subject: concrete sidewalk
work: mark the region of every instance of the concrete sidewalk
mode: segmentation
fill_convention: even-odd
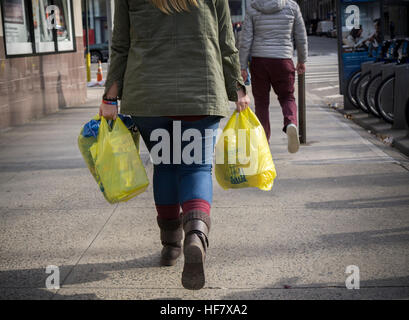
[[[158,266],[161,248],[151,187],[144,193],[129,202],[110,206],[102,196],[86,167],[77,148],[77,139],[81,126],[96,114],[102,89],[89,88],[90,100],[86,105],[70,108],[20,127],[13,128],[0,134],[1,153],[0,158],[0,299],[309,299],[409,299],[409,161],[392,149],[379,143],[363,130],[330,108],[315,106],[308,106],[308,143],[295,156],[287,153],[285,135],[281,132],[282,118],[276,99],[271,109],[272,129],[271,149],[279,175],[271,192],[248,189],[223,191],[215,181],[210,244],[207,260],[206,288],[196,292],[183,289],[180,281],[183,264],[183,258],[172,268]],[[61,289],[56,290],[45,289],[46,269],[50,264],[60,268]],[[346,269],[350,264],[360,267],[360,290],[345,289]],[[152,169],[144,148],[142,154],[151,180]]]

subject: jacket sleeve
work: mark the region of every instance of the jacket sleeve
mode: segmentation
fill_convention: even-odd
[[[114,25],[112,39],[110,61],[107,78],[106,81],[104,95],[109,89],[113,83],[117,82],[118,88],[118,98],[122,99],[123,80],[127,65],[128,52],[130,47],[130,29],[128,5],[128,0],[115,0]]]
[[[248,61],[252,45],[253,39],[253,24],[252,17],[250,14],[249,10],[247,9],[246,13],[245,18],[243,29],[241,32],[240,39],[240,61],[241,69],[247,69],[248,65]]]
[[[228,4],[228,0],[216,0],[215,5],[217,13],[219,33],[219,43],[221,54],[225,84],[227,95],[230,101],[238,101],[237,88],[237,84],[244,86],[244,83],[241,74],[239,59],[239,52],[235,45],[235,41],[234,36],[230,14],[230,10]]]
[[[308,53],[308,40],[304,21],[301,12],[300,8],[297,3],[296,5],[295,12],[294,33],[294,37],[296,45],[298,58],[298,63],[304,63],[307,61]]]

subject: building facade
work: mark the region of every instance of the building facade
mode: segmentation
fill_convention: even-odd
[[[331,20],[335,16],[336,10],[336,0],[297,0],[302,12],[305,21],[320,20]]]
[[[105,43],[109,40],[108,26],[107,7],[107,2],[111,1],[112,11],[114,6],[113,0],[83,0],[87,1],[88,11],[89,40],[89,45]],[[83,25],[85,25],[85,12],[83,12]]]
[[[1,0],[0,14],[0,94],[2,98],[0,102],[0,128],[23,124],[31,120],[56,111],[67,106],[80,104],[86,101],[86,73],[84,59],[81,0]]]
[[[386,39],[397,37],[407,37],[409,34],[409,0],[379,0],[382,10],[381,22],[382,24],[382,33]],[[337,24],[337,0],[297,0],[302,12],[305,21],[310,33],[314,33],[315,30],[319,21],[326,20],[334,21],[334,28]]]
[[[317,29],[318,23],[320,21],[327,20],[333,22],[333,26],[336,26],[336,10],[337,0],[296,0],[299,5],[306,25],[308,34],[315,34]]]

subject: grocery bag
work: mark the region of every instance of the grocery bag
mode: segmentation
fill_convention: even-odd
[[[262,190],[268,191],[272,188],[276,174],[275,167],[264,130],[257,117],[249,107],[239,113],[235,111],[223,130],[223,132],[216,143],[215,152],[216,161],[215,168],[215,173],[216,179],[220,186],[225,189],[234,188],[241,188],[256,187]]]
[[[93,136],[83,136],[84,129],[82,129],[78,139],[79,148],[90,171],[99,186],[101,191],[108,202],[115,203],[122,201],[126,201],[145,191],[149,183],[146,173],[139,155],[139,132],[135,131],[129,131],[122,121],[120,117],[115,120],[111,129],[106,120],[102,117],[97,116],[92,119],[96,121],[100,120],[99,128],[97,128],[97,137]]]

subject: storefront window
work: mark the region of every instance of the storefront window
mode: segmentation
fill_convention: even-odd
[[[32,0],[33,16],[34,33],[36,50],[38,52],[55,52],[55,42],[54,44],[52,29],[49,29],[47,23],[48,14],[47,13],[47,7],[53,4],[50,0]]]
[[[25,54],[33,53],[29,24],[26,13],[27,12],[24,0],[2,0],[3,23],[3,27],[6,44],[6,51],[8,55]]]
[[[73,37],[72,26],[72,21],[71,17],[72,13],[71,11],[70,0],[54,0],[54,4],[59,7],[59,13],[57,16],[57,27],[56,25],[57,30],[58,50],[61,51],[69,51],[74,49]]]
[[[7,56],[60,52],[73,51],[75,47],[74,42],[72,18],[72,0],[1,0],[1,6],[3,17],[3,25],[6,47]]]
[[[385,39],[406,38],[409,34],[409,22],[408,18],[409,14],[409,2],[405,3],[407,4],[397,5],[398,4],[386,5],[384,7],[384,20],[383,18],[384,25],[383,29],[385,33]]]

